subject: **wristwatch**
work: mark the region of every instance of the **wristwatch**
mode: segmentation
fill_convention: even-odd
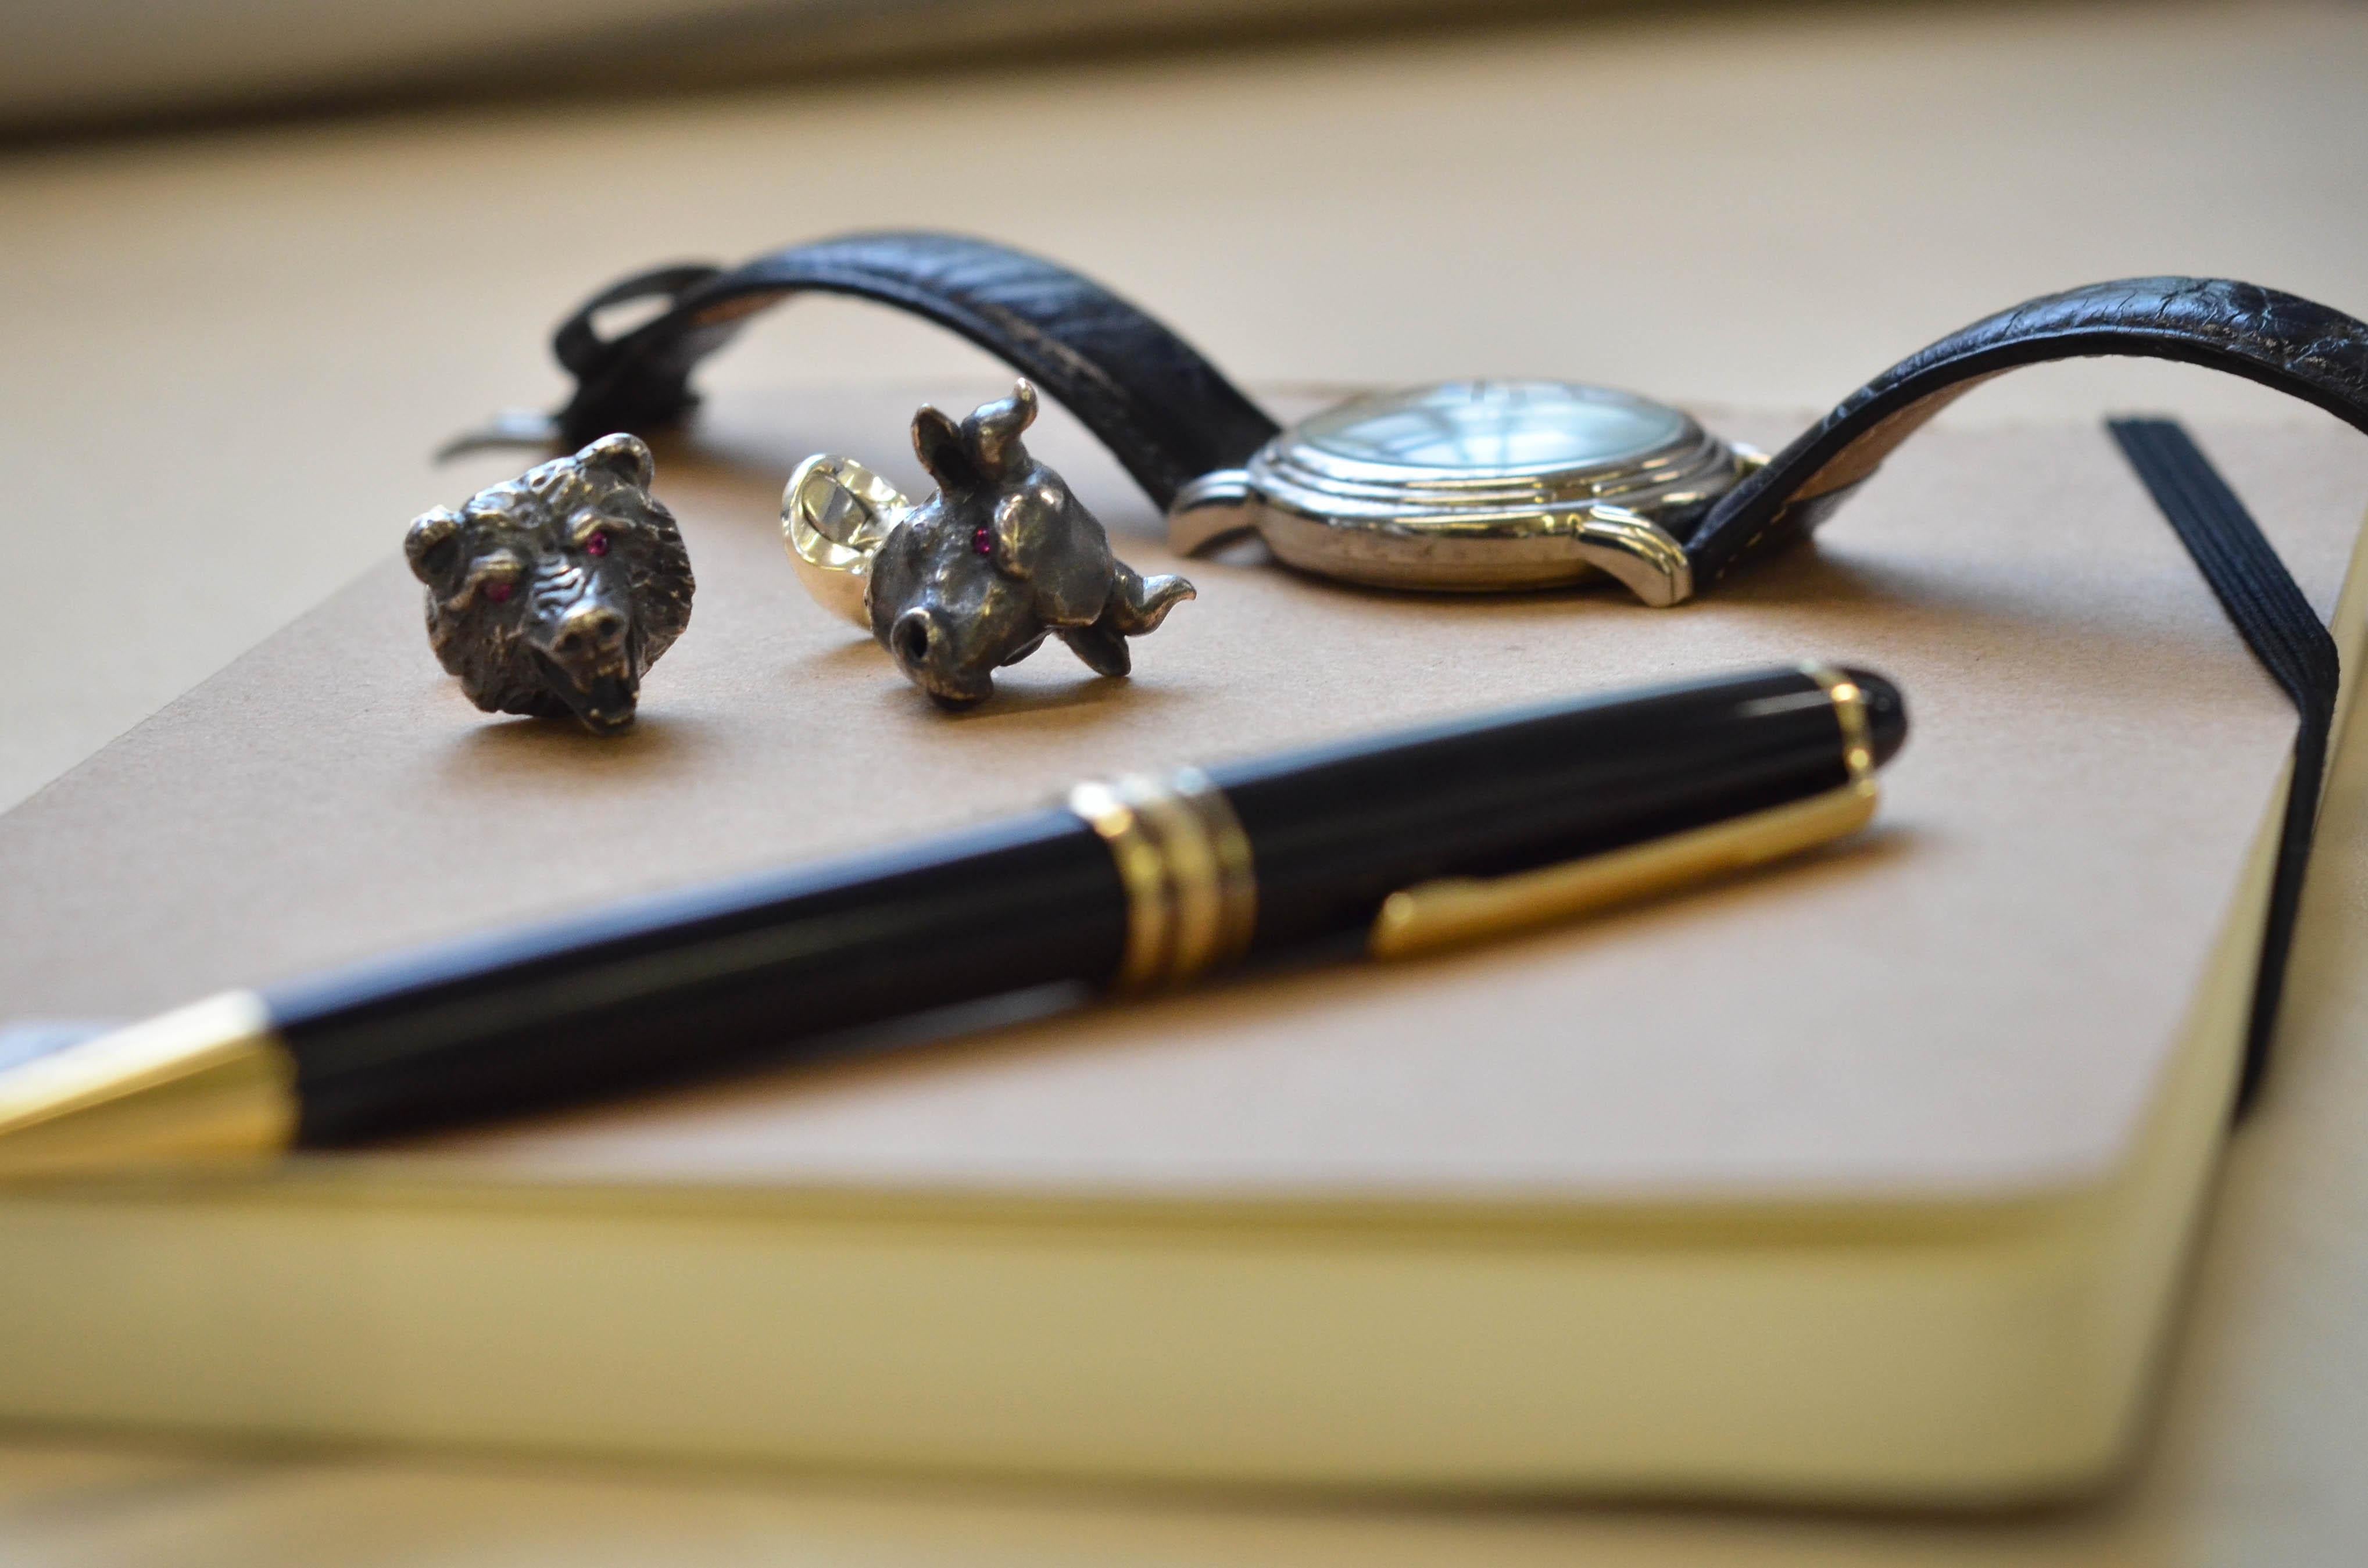
[[[508,419],[456,448],[516,437],[580,444],[617,429],[643,434],[692,410],[691,371],[764,308],[803,291],[838,292],[889,303],[941,324],[1000,357],[1076,415],[1167,515],[1173,544],[1192,554],[1255,531],[1285,565],[1351,582],[1409,589],[1474,591],[1550,587],[1606,574],[1650,606],[1679,605],[1816,528],[1915,430],[1971,387],[2019,366],[2077,357],[2127,356],[2185,361],[2242,376],[2306,401],[2368,432],[2368,325],[2294,295],[2232,280],[2164,277],[2099,283],[2026,301],[1952,334],[1881,373],[1771,459],[1716,435],[1679,410],[1628,392],[1558,381],[1472,381],[1356,398],[1282,429],[1185,340],[1139,308],[1062,266],[983,240],[930,233],[858,234],[779,249],[736,268],[678,265],[632,276],[598,293],[560,325],[553,348],[577,390],[556,415]],[[655,299],[659,313],[610,340],[596,333],[596,312]]]
[[[1711,434],[1684,412],[1630,392],[1559,381],[1474,380],[1360,397],[1323,411],[1268,440],[1240,467],[1205,472],[1181,488],[1168,506],[1171,545],[1191,555],[1253,530],[1285,564],[1344,580],[1385,587],[1477,591],[1558,586],[1605,572],[1649,605],[1671,605],[1691,595],[1691,570],[1681,540],[1713,506],[1766,457]]]

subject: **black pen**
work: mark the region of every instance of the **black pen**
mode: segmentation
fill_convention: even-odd
[[[0,1071],[0,1174],[95,1169],[208,1157],[264,1155],[500,1116],[682,1074],[928,1010],[1066,983],[1132,990],[1174,985],[1241,960],[1362,943],[1375,958],[1397,958],[1556,918],[1780,857],[1855,830],[1874,812],[1874,770],[1901,745],[1907,723],[1897,689],[1873,674],[1810,664],[1512,711],[1273,757],[1078,787],[1063,806],[891,849],[623,903],[590,915],[484,937],[261,992],[234,991]]]

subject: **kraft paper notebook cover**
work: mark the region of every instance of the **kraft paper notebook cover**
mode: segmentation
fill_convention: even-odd
[[[590,901],[890,840],[1039,803],[1078,778],[1270,749],[1546,696],[1812,655],[1873,666],[1902,683],[1916,726],[1864,837],[1747,880],[1426,962],[1307,970],[1141,1003],[997,1021],[929,1044],[247,1175],[17,1188],[0,1200],[0,1417],[109,1426],[1225,1482],[1980,1502],[2062,1494],[2108,1475],[2136,1426],[2225,1126],[2295,722],[2098,425],[1937,429],[1907,447],[1807,551],[1685,608],[1651,612],[1605,592],[1457,600],[1345,591],[1239,557],[1186,566],[1202,593],[1141,645],[1132,683],[1098,682],[1057,647],[999,676],[996,700],[962,717],[937,712],[860,636],[803,598],[772,521],[781,476],[808,449],[848,451],[918,492],[904,437],[911,394],[734,398],[658,457],[700,580],[691,631],[649,677],[639,732],[620,742],[473,711],[427,653],[416,586],[393,559],[0,821],[0,1015],[113,1017]],[[2352,656],[2368,604],[2350,563],[2368,482],[2368,444],[2328,423],[2198,429]],[[1048,412],[1041,442],[1139,567],[1174,570],[1148,506],[1070,422]],[[522,466],[482,456],[387,499],[389,553],[410,515]],[[1797,420],[1728,416],[1718,427],[1772,446]]]

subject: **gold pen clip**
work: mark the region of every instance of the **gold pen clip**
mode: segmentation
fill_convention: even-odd
[[[1862,693],[1853,680],[1828,666],[1806,664],[1803,670],[1827,690],[1841,730],[1849,784],[1806,799],[1574,861],[1491,879],[1452,878],[1426,882],[1391,894],[1383,903],[1369,935],[1369,950],[1378,960],[1408,957],[1569,918],[1793,855],[1856,831],[1873,819],[1878,801],[1873,748]]]
[[[1871,820],[1877,807],[1877,786],[1869,778],[1807,799],[1583,859],[1492,879],[1446,878],[1397,892],[1385,900],[1371,931],[1368,946],[1375,959],[1404,958],[1572,917],[1792,855],[1858,830]]]

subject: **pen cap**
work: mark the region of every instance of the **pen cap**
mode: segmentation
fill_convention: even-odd
[[[1231,803],[1251,846],[1258,897],[1252,952],[1364,928],[1391,893],[1440,878],[1499,876],[1573,860],[1804,799],[1853,783],[1852,752],[1878,761],[1896,751],[1905,733],[1905,708],[1895,687],[1872,673],[1792,665],[1614,696],[1588,698],[1207,770]],[[1857,710],[1845,724],[1841,687],[1852,684]]]

